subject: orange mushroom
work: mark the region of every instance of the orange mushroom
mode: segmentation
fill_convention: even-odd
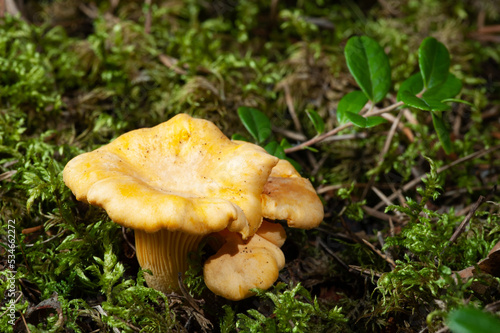
[[[79,200],[104,208],[114,222],[135,230],[137,257],[142,268],[151,270],[153,275],[145,275],[149,286],[164,292],[179,291],[177,274],[187,271],[187,253],[196,250],[202,238],[211,233],[227,229],[247,238],[254,234],[262,222],[261,194],[272,168],[277,164],[278,159],[268,154],[257,146],[232,142],[211,122],[181,114],[153,128],[136,130],[122,135],[112,142],[94,151],[77,156],[68,163],[63,172],[64,181]]]
[[[201,240],[209,234],[218,233],[223,243],[217,253],[208,259],[204,266],[205,282],[211,291],[229,299],[238,300],[251,296],[250,288],[266,289],[274,283],[285,263],[285,258],[280,248],[285,240],[285,231],[281,225],[262,220],[286,220],[289,226],[309,229],[318,225],[323,220],[323,207],[310,182],[300,176],[290,163],[270,155],[259,146],[249,143],[230,140],[211,122],[181,114],[155,127],[136,130],[122,135],[109,144],[94,151],[77,156],[68,163],[63,172],[63,178],[78,200],[104,208],[115,223],[134,229],[138,261],[143,269],[151,270],[152,275],[146,275],[146,282],[151,287],[166,293],[179,290],[178,273],[183,274],[188,268],[187,257],[189,252],[196,250]]]
[[[216,294],[231,300],[240,300],[254,295],[250,289],[256,288],[267,289],[277,280],[280,271],[285,265],[284,256],[280,248],[286,240],[286,234],[284,228],[279,224],[265,220],[257,231],[248,241],[244,241],[238,234],[229,232],[219,233],[227,241],[216,253],[207,260],[204,266],[204,277],[207,287]],[[324,213],[322,204],[310,182],[301,176],[289,162],[281,159],[272,170],[262,194],[262,214],[266,219],[275,220],[286,220],[289,226],[297,228],[310,229],[318,226],[323,219]]]

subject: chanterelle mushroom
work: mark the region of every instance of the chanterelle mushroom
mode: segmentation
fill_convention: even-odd
[[[284,256],[280,248],[284,243],[286,236],[284,229],[278,224],[264,221],[255,235],[246,242],[237,234],[229,232],[219,233],[227,241],[216,253],[208,259],[204,266],[204,276],[207,287],[216,294],[232,300],[240,300],[253,295],[250,289],[254,288],[267,289],[277,280],[280,269],[284,267]],[[266,219],[277,220],[286,220],[290,227],[310,229],[318,226],[323,219],[324,213],[322,204],[310,182],[301,176],[289,162],[281,159],[272,170],[262,194],[262,214]]]
[[[166,293],[178,290],[177,275],[187,270],[187,252],[195,251],[202,238],[207,234],[224,230],[240,234],[243,240],[255,234],[262,221],[262,193],[272,169],[278,162],[277,158],[268,154],[258,146],[231,141],[211,122],[181,114],[153,128],[136,130],[122,135],[109,144],[94,151],[77,156],[68,163],[63,172],[64,181],[79,200],[104,208],[114,222],[135,230],[137,257],[142,268],[151,270],[153,275],[146,274],[146,280],[149,286]]]
[[[239,234],[227,231],[219,233],[226,241],[215,255],[211,256],[204,265],[204,277],[207,287],[216,294],[230,300],[241,300],[252,295],[251,288],[268,289],[277,280],[279,272],[285,265],[285,258],[280,248],[286,239],[284,228],[279,224],[263,221],[261,228],[248,241],[244,241]]]

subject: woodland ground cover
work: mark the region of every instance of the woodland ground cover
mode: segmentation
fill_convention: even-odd
[[[499,259],[500,209],[497,187],[500,170],[500,8],[496,1],[294,1],[117,1],[54,0],[50,1],[0,1],[0,218],[2,222],[0,256],[0,332],[182,331],[186,332],[447,332],[447,325],[456,330],[483,320],[494,333],[500,309]],[[111,222],[103,210],[77,202],[63,182],[61,172],[71,157],[100,147],[129,130],[157,125],[182,111],[215,122],[225,134],[257,142],[279,156],[291,158],[304,177],[310,178],[325,204],[325,219],[319,228],[307,232],[290,229],[283,250],[288,262],[274,288],[241,302],[229,302],[208,292],[199,273],[208,249],[200,249],[184,281],[187,293],[168,296],[147,287],[133,250],[133,232]],[[387,66],[390,82],[383,90],[375,81],[384,74],[357,77],[349,50],[349,40],[364,43],[367,51],[380,49],[387,58],[370,63],[371,57],[364,58],[369,69]],[[455,93],[428,99],[418,90],[430,88],[443,58],[441,44],[450,53],[445,73],[462,85]],[[271,131],[264,137],[241,116],[241,110],[260,110]],[[436,53],[425,53],[424,58],[442,60],[429,67],[422,62],[422,44],[425,39]],[[386,122],[369,124],[358,115],[382,114]],[[421,89],[408,80],[421,72]]]

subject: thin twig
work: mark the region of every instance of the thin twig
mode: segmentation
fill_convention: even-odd
[[[26,228],[21,231],[22,234],[28,234],[36,232],[42,229],[43,229],[43,225],[39,225],[34,227],[28,228]]]
[[[328,153],[325,153],[318,162],[316,166],[315,166],[311,172],[311,175],[315,176],[319,171],[322,166],[323,166],[327,159],[328,159],[329,155]]]
[[[402,221],[396,217],[383,212],[381,212],[373,208],[364,205],[362,208],[368,215],[375,217],[382,220],[389,221],[395,220],[396,222],[401,223]]]
[[[302,141],[308,138],[304,135],[304,134],[289,130],[273,126],[272,127],[273,132],[275,132],[283,135],[287,137],[288,138],[299,141]]]
[[[439,174],[447,170],[467,161],[484,156],[493,152],[500,149],[500,144],[491,148],[473,153],[469,155],[462,158],[456,160],[451,163],[440,168],[436,171],[438,175]],[[427,174],[425,174],[420,177],[418,177],[409,182],[396,192],[387,197],[392,201],[399,195],[404,192],[414,187],[420,183],[423,179],[427,178]],[[384,201],[380,202],[373,208],[377,210],[384,206]]]
[[[372,191],[387,205],[393,205],[393,202],[389,200],[385,194],[376,187],[374,186],[372,186]]]
[[[182,75],[186,75],[187,73],[188,72],[178,66],[175,64],[179,61],[176,59],[163,54],[161,54],[158,56],[161,62],[167,67],[171,69],[176,73]]]
[[[397,193],[398,195],[398,201],[402,204],[406,203],[406,199],[405,198],[402,194],[403,193],[397,192],[397,191],[393,183],[389,180],[388,180],[387,184],[393,193]]]
[[[396,132],[396,130],[400,122],[401,118],[403,114],[403,109],[401,109],[391,127],[387,135],[387,138],[384,144],[383,150],[381,152],[379,156],[379,166],[383,161],[390,148],[392,140]]]
[[[357,273],[355,274],[360,275],[360,273],[354,269],[352,269],[339,257],[320,239],[318,239],[318,242],[321,247],[330,255],[346,270],[352,273]]]
[[[486,199],[485,197],[481,195],[475,204],[472,208],[459,226],[455,231],[448,242],[445,246],[441,252],[441,254],[443,254],[446,248],[450,245],[454,243],[459,236],[464,230],[474,215],[476,211],[480,206]]]
[[[377,237],[380,244],[380,247],[383,248],[385,244],[383,237],[382,232],[378,231],[377,233]],[[395,265],[394,258],[390,250],[385,250],[384,253],[388,259],[390,259],[393,264]],[[395,269],[395,266],[394,267]]]
[[[391,267],[392,271],[396,266],[396,265],[394,261],[375,247],[375,246],[366,240],[364,239],[362,239],[363,243],[367,246],[374,252],[387,262]]]
[[[194,299],[189,293],[186,288],[182,280],[182,275],[179,271],[178,276],[178,284],[181,292],[185,298],[188,302],[194,309],[196,311],[202,315],[204,315],[204,313],[202,309],[197,305],[195,300]]]
[[[359,236],[352,232],[352,231],[346,223],[342,215],[341,214],[340,219],[341,223],[344,228],[352,239],[356,242],[360,244],[364,242],[363,241]]]
[[[65,231],[63,230],[61,231],[57,234],[41,242],[41,244],[43,244],[49,242],[63,234]],[[32,247],[37,244],[35,243],[31,244],[26,244],[23,246],[28,247]],[[22,251],[22,248],[21,249]]]
[[[323,141],[324,143],[329,142],[334,142],[348,140],[360,139],[364,139],[368,137],[368,134],[365,132],[356,132],[356,133],[340,135],[329,137],[324,139]]]
[[[21,317],[25,326],[26,330],[27,333],[31,333],[31,332],[28,326],[25,318],[23,313],[21,313]]]
[[[343,188],[348,188],[352,186],[353,186],[351,183],[346,183],[344,184],[337,184],[333,185],[323,186],[318,187],[317,192],[318,194],[322,194],[328,192],[337,190]],[[366,187],[366,183],[355,183],[354,186],[356,188],[359,188]],[[385,184],[381,184],[381,186],[385,186]]]
[[[285,152],[286,154],[294,152],[301,150],[306,147],[313,145],[322,141],[326,138],[335,135],[341,131],[348,128],[352,127],[353,123],[349,122],[345,124],[331,130],[321,135],[315,137],[296,146],[286,149]],[[365,117],[372,116],[380,115],[384,113],[389,112],[405,104],[403,102],[399,102],[382,109],[374,108],[365,115]]]
[[[379,155],[378,161],[377,168],[381,166],[384,161],[386,155],[390,148],[392,140],[394,136],[399,123],[403,114],[403,110],[401,109],[396,118],[392,124],[385,141],[384,146],[382,150]],[[376,175],[374,173],[370,178],[368,185],[364,190],[360,200],[362,200],[365,198],[369,191],[372,187],[375,180]]]
[[[357,272],[360,276],[371,278],[373,277],[378,279],[379,278],[383,275],[382,274],[378,272],[376,272],[370,269],[364,268],[360,266],[354,265],[349,265],[350,270],[351,272],[353,271]]]
[[[288,108],[288,110],[294,123],[295,128],[297,132],[302,133],[302,127],[299,119],[295,110],[295,108],[293,104],[293,100],[290,91],[288,84],[285,83],[283,86],[285,96],[285,100]]]
[[[402,102],[397,102],[385,108],[379,109],[375,107],[371,111],[366,114],[366,117],[372,116],[376,116],[384,114],[384,113],[392,111],[398,108],[399,107],[404,105],[404,103]]]
[[[395,231],[394,224],[392,219],[389,219],[390,234],[392,238],[393,237],[395,236]]]
[[[96,305],[98,306],[93,306],[94,310],[95,308],[101,316],[109,317],[107,313],[104,310],[101,305]],[[113,327],[113,332],[118,333],[121,331],[118,328],[114,327]],[[136,329],[138,330],[137,327]]]
[[[135,247],[129,240],[126,235],[126,232],[125,227],[122,226],[122,235],[128,245],[132,248],[134,252],[136,252],[136,248]]]
[[[151,30],[152,18],[152,10],[151,5],[152,1],[150,0],[145,0],[145,4],[147,9],[145,15],[145,17],[144,30],[146,34],[149,34]]]
[[[334,129],[324,134],[315,137],[311,139],[296,146],[289,148],[285,149],[285,153],[290,153],[295,152],[301,150],[306,147],[313,145],[321,141],[330,136],[332,136],[345,129],[352,127],[354,125],[351,123],[347,123]]]

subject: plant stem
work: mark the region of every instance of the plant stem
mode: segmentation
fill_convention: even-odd
[[[298,151],[322,141],[328,137],[338,134],[341,131],[348,128],[353,126],[353,122],[349,122],[345,124],[335,128],[321,135],[315,137],[296,146],[289,148],[285,149],[285,153],[290,153]],[[385,108],[381,109],[375,109],[371,107],[364,117],[381,115],[381,114],[392,111],[405,104],[402,102],[398,102]]]

